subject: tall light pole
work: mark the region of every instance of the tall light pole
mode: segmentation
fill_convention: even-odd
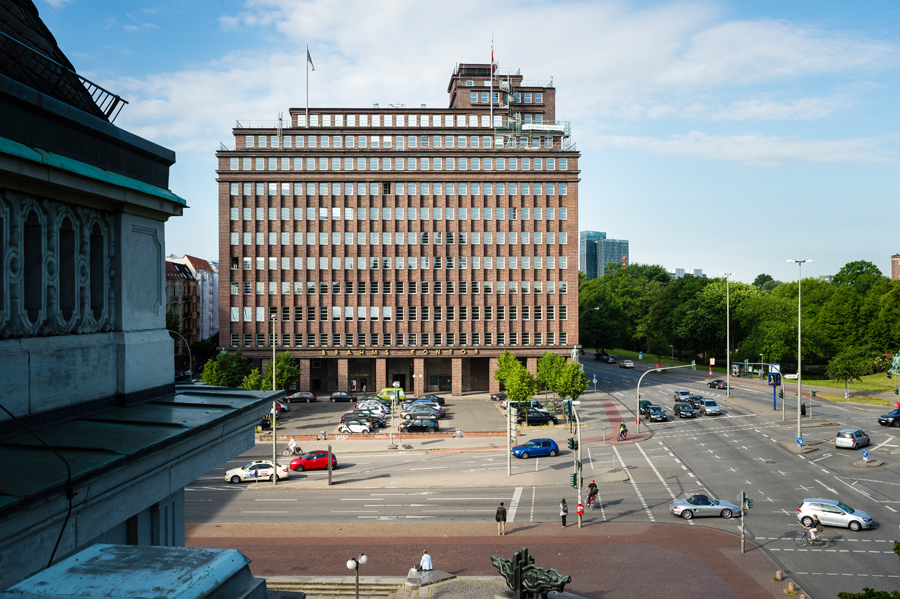
[[[367,563],[367,557],[363,552],[356,558],[352,558],[348,560],[346,565],[348,569],[355,570],[356,592],[356,599],[359,599],[359,565]]]
[[[276,434],[277,404],[277,400],[273,399],[272,415],[273,467],[274,471],[273,480],[273,486],[277,486],[278,474]],[[277,314],[271,315],[272,329],[271,341],[273,350],[272,359],[272,363],[273,391],[276,391],[276,367],[275,356],[276,348],[275,331]]]
[[[796,260],[788,258],[787,263],[798,263],[798,348],[797,383],[797,402],[797,437],[799,440],[802,436],[801,423],[801,405],[802,401],[801,380],[801,354],[802,350],[801,343],[801,309],[802,265],[804,263],[812,262],[812,259]]]
[[[670,346],[670,350],[671,358],[670,356],[671,364],[673,367],[674,365],[674,347],[671,343]]]
[[[726,285],[726,398],[730,398],[730,390],[731,392],[730,379],[731,366],[730,363],[730,298],[729,277],[734,275],[736,273],[720,273],[725,277]]]
[[[180,333],[169,329],[168,332],[176,335],[183,340],[188,351],[189,359],[189,367],[190,371],[189,382],[193,382],[193,378],[192,357],[189,345],[186,338]]]

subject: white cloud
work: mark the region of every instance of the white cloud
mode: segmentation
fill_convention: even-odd
[[[889,161],[883,154],[884,139],[866,138],[827,140],[814,140],[753,134],[734,136],[713,135],[695,131],[685,135],[674,135],[663,139],[644,136],[599,136],[594,141],[595,147],[635,148],[665,155],[739,161],[750,164],[772,166],[801,162],[818,163],[837,163],[842,162],[861,163],[884,162]]]
[[[73,0],[43,0],[45,4],[49,5],[52,9],[60,9],[66,4],[70,3]]]

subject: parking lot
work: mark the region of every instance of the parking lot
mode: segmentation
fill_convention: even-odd
[[[353,409],[355,404],[351,402],[341,402],[331,403],[326,395],[318,401],[310,403],[288,403],[289,413],[279,418],[279,434],[292,435],[317,435],[323,431],[329,435],[337,434],[341,415]],[[465,435],[465,431],[487,431],[492,432],[505,430],[505,417],[498,404],[486,397],[482,398],[448,399],[444,407],[447,415],[439,421],[440,432],[452,432],[459,428]],[[373,432],[396,432],[399,410],[392,421],[390,416],[386,417],[387,427]]]

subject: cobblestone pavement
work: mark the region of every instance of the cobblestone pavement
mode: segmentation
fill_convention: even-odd
[[[566,590],[589,599],[624,599],[654,597],[670,599],[766,599],[782,596],[785,583],[773,583],[776,567],[764,553],[749,543],[747,553],[740,554],[739,537],[711,529],[660,524],[593,523],[580,530],[574,526],[563,529],[555,524],[513,525],[505,537],[497,537],[494,523],[379,523],[232,525],[201,524],[188,526],[187,546],[237,548],[253,560],[251,568],[255,576],[347,576],[346,561],[364,551],[369,562],[360,568],[361,577],[404,576],[426,548],[434,558],[436,568],[460,576],[497,576],[489,558],[493,555],[509,556],[526,546],[539,566],[554,568],[573,577]]]

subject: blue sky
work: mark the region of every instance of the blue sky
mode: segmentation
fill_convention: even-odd
[[[900,136],[900,3],[874,0],[861,3],[830,1],[659,2],[643,1],[458,1],[438,11],[432,3],[395,0],[160,0],[143,4],[76,0],[36,0],[40,14],[79,73],[129,100],[116,124],[178,152],[169,187],[187,200],[191,208],[167,224],[167,252],[217,259],[217,195],[214,154],[220,142],[233,146],[231,130],[236,120],[274,121],[280,112],[305,105],[305,48],[308,43],[316,68],[309,81],[310,106],[447,105],[447,81],[456,63],[489,61],[491,34],[500,68],[521,68],[525,79],[555,81],[558,119],[571,121],[573,136],[581,152],[580,229],[606,231],[610,238],[629,239],[632,262],[701,269],[711,277],[725,271],[748,283],[763,271],[781,280],[795,280],[797,267],[785,259],[814,259],[803,271],[805,276],[832,274],[849,261],[869,259],[889,275],[891,254],[900,253],[900,214],[897,209]]]

